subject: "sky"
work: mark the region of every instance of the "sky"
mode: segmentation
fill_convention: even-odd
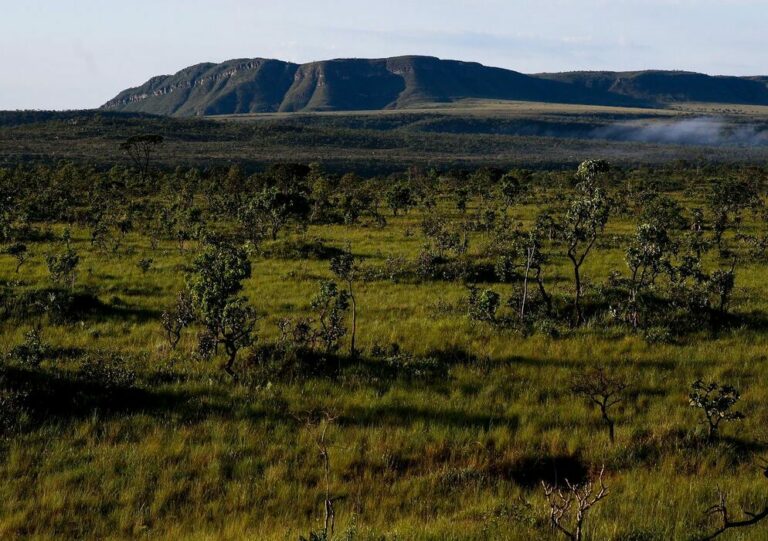
[[[768,0],[327,0],[0,0],[0,109],[74,109],[98,107],[123,89],[140,85],[152,76],[173,73],[192,64],[250,57],[276,58],[299,63],[334,58],[391,56],[417,54],[472,61],[528,73],[577,70],[683,69],[713,74],[768,75]]]

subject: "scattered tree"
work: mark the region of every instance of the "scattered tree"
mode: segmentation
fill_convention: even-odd
[[[599,235],[604,229],[608,220],[610,207],[609,201],[602,188],[598,186],[597,180],[600,175],[608,170],[608,165],[601,161],[586,161],[580,165],[577,174],[579,181],[576,188],[576,195],[570,203],[561,231],[567,247],[567,256],[573,267],[575,292],[574,303],[574,325],[579,325],[584,322],[584,317],[581,304],[582,290],[582,280],[581,268],[586,258],[592,249]]]
[[[6,249],[6,253],[14,257],[17,263],[14,271],[18,274],[23,264],[27,261],[29,257],[29,253],[28,249],[26,245],[22,243],[14,243]]]
[[[571,386],[572,392],[588,400],[592,404],[598,407],[602,418],[608,429],[611,443],[615,443],[615,423],[609,414],[609,410],[623,400],[623,393],[628,385],[625,379],[619,376],[613,376],[608,374],[602,366],[574,377]]]
[[[239,350],[251,345],[255,339],[254,332],[257,319],[255,311],[248,303],[246,298],[238,295],[243,287],[241,282],[251,276],[251,266],[246,253],[241,249],[222,242],[213,242],[207,246],[203,253],[194,261],[192,271],[187,278],[187,285],[198,318],[205,326],[206,334],[201,342],[204,352],[213,347],[214,352],[218,345],[224,346],[228,356],[224,369],[228,374],[234,376],[233,366]]]
[[[584,536],[584,524],[588,513],[598,502],[607,497],[609,493],[603,479],[604,475],[604,466],[600,471],[598,479],[599,487],[591,479],[583,484],[573,484],[566,479],[565,488],[542,482],[545,497],[550,508],[550,521],[553,527],[571,541],[582,541]]]
[[[339,289],[338,284],[332,281],[321,282],[320,291],[313,299],[311,305],[314,310],[318,312],[318,321],[320,325],[319,338],[323,344],[326,355],[338,351],[340,341],[345,335],[347,330],[344,324],[344,314],[349,308],[350,299],[347,291]]]
[[[163,312],[161,316],[161,323],[164,330],[171,349],[175,349],[180,341],[183,329],[193,323],[195,318],[194,308],[191,297],[188,291],[182,290],[178,295],[174,306],[170,309]]]
[[[357,303],[353,288],[353,283],[356,271],[355,264],[355,258],[348,246],[342,253],[332,259],[330,266],[331,270],[337,278],[344,281],[347,286],[347,294],[350,302],[351,312],[350,356],[353,360],[357,356],[356,343],[355,345],[357,325]]]
[[[689,406],[702,410],[708,430],[708,439],[713,440],[718,437],[720,422],[741,421],[745,416],[740,412],[731,410],[740,399],[740,393],[731,385],[720,385],[714,382],[706,383],[701,380],[697,380],[692,384],[689,399]]]
[[[164,140],[163,136],[152,134],[144,134],[130,137],[121,144],[121,149],[127,153],[133,164],[139,172],[141,181],[145,181],[149,178],[153,156],[159,147],[163,144]]]

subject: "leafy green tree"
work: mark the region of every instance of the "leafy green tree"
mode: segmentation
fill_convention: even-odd
[[[347,334],[347,329],[344,324],[345,314],[350,306],[350,300],[348,292],[339,288],[337,283],[333,281],[325,281],[320,284],[320,292],[312,299],[311,306],[318,314],[319,330],[319,338],[323,343],[326,354],[335,353],[340,348],[340,340]]]
[[[385,194],[387,205],[393,213],[394,216],[397,216],[399,212],[407,213],[415,204],[415,200],[411,188],[402,183],[396,183],[387,190]]]
[[[459,233],[459,231],[449,227],[446,219],[439,216],[429,216],[422,221],[421,228],[427,240],[427,248],[438,257],[442,258],[449,252],[459,255],[465,253],[468,245],[466,236]]]
[[[670,238],[666,230],[660,225],[645,223],[638,225],[635,236],[626,252],[625,259],[630,270],[629,289],[629,315],[631,323],[635,328],[639,327],[642,299],[643,294],[655,285],[657,278],[663,273],[672,274],[674,270],[671,259],[677,251],[677,246]]]
[[[161,316],[161,323],[171,349],[175,349],[180,341],[183,329],[191,324],[195,321],[195,313],[193,303],[190,295],[188,291],[182,290],[178,295],[175,303],[173,307],[163,312]]]
[[[56,283],[63,283],[68,285],[71,290],[73,288],[77,277],[77,268],[81,259],[78,254],[71,246],[69,229],[64,234],[64,239],[65,247],[63,251],[57,254],[49,254],[46,258],[46,263],[52,280]]]
[[[228,357],[223,369],[234,377],[233,367],[240,349],[250,346],[255,340],[254,330],[257,320],[256,312],[248,303],[247,298],[239,295],[243,288],[242,282],[251,276],[251,264],[244,250],[221,242],[214,242],[207,245],[204,251],[195,260],[191,271],[187,279],[187,286],[198,318],[205,327],[207,332],[206,342],[215,350],[218,345],[224,345]]]
[[[311,210],[310,203],[306,196],[297,192],[282,191],[275,186],[265,188],[248,201],[241,210],[239,218],[244,228],[253,230],[252,235],[261,236],[262,232],[267,234],[275,241],[280,231],[287,225],[292,222],[302,225],[306,224]]]
[[[518,172],[510,172],[502,176],[499,185],[499,190],[502,200],[507,207],[511,207],[518,203],[528,190],[528,186],[526,180],[525,175]]]
[[[350,358],[356,358],[357,352],[355,343],[356,339],[357,321],[357,303],[353,288],[353,283],[355,276],[356,269],[355,258],[348,246],[342,253],[332,259],[330,265],[331,270],[337,278],[344,281],[347,286],[347,294],[350,302],[351,314],[350,354]]]
[[[471,320],[493,323],[497,323],[497,312],[501,303],[501,298],[499,294],[491,289],[486,289],[481,291],[476,287],[470,284],[469,288],[468,307],[468,314]]]
[[[757,186],[753,182],[740,179],[728,179],[726,180],[714,180],[711,184],[711,191],[708,203],[713,216],[713,226],[715,242],[718,248],[722,247],[723,234],[729,229],[734,227],[738,228],[741,223],[744,211],[749,208],[756,209],[763,205]]]
[[[609,218],[610,210],[610,202],[603,188],[599,187],[597,182],[600,176],[608,170],[608,165],[601,161],[586,161],[579,166],[577,174],[579,181],[576,187],[576,195],[572,198],[561,227],[561,234],[566,244],[567,250],[566,254],[573,266],[575,292],[574,297],[574,305],[575,325],[583,324],[584,318],[581,304],[582,292],[582,265],[594,246],[597,239],[604,229]]]

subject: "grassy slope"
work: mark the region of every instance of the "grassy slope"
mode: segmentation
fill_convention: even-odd
[[[454,365],[449,380],[428,385],[359,379],[350,371],[340,382],[321,378],[258,389],[231,385],[214,366],[189,360],[192,337],[182,342],[180,360],[170,362],[156,317],[184,281],[178,267],[190,258],[169,244],[152,253],[146,239],[130,236],[129,251],[114,257],[92,253],[84,231],[76,231],[76,247],[84,257],[78,286],[96,291],[106,304],[123,306],[124,313],[45,330],[46,341],[61,347],[114,349],[137,355],[136,368],[151,399],[116,413],[106,406],[55,417],[4,444],[0,464],[0,538],[296,539],[297,534],[319,526],[321,515],[321,466],[311,434],[292,415],[317,407],[337,410],[342,418],[330,432],[334,493],[345,496],[338,504],[338,532],[356,528],[360,539],[555,539],[545,526],[540,490],[519,482],[529,460],[576,454],[589,466],[606,465],[612,495],[589,516],[591,539],[620,539],[628,531],[643,531],[663,539],[685,539],[719,486],[732,492],[733,501],[758,506],[766,485],[743,448],[763,450],[768,422],[768,392],[763,384],[768,338],[758,329],[743,328],[714,338],[692,336],[682,345],[647,345],[642,339],[589,329],[560,339],[502,333],[467,321],[460,301],[466,293],[460,284],[438,282],[416,285],[377,282],[358,285],[360,346],[398,342],[406,352],[457,349],[479,360]],[[260,326],[262,341],[273,340],[280,316],[306,314],[318,279],[329,276],[326,262],[257,260],[246,292],[266,315]],[[696,427],[697,415],[687,407],[686,388],[697,376],[728,381],[742,389],[746,422],[723,429],[728,441],[714,448],[695,449],[684,435]],[[595,413],[565,389],[573,371],[599,362],[635,379],[634,392],[618,410],[617,444],[611,447]],[[369,264],[395,254],[415,257],[422,240],[405,236],[406,227],[417,231],[420,215],[392,219],[385,229],[314,227],[308,233],[340,246],[346,240]],[[737,311],[768,310],[764,264],[754,264],[738,275]],[[613,269],[624,269],[621,250],[602,250],[586,262],[586,275],[596,284]],[[21,279],[31,287],[46,282],[43,258],[51,246],[35,245],[33,261],[23,268]],[[27,327],[7,322],[0,327],[0,345],[17,344]],[[568,289],[566,262],[557,259],[548,282],[563,291]],[[143,276],[135,264],[141,256],[153,257],[156,267]],[[0,279],[14,279],[13,262],[0,257]],[[534,505],[533,522],[517,508],[521,494]],[[614,221],[608,234],[627,233],[632,224]],[[530,219],[535,208],[516,209],[519,218]],[[741,539],[763,539],[759,526]],[[67,368],[73,361],[58,359],[57,366]],[[483,242],[475,236],[474,250]]]

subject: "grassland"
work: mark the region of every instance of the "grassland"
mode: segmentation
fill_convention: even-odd
[[[158,320],[184,282],[183,270],[194,257],[195,247],[183,252],[175,243],[163,242],[153,249],[145,236],[131,232],[117,254],[104,254],[92,247],[87,230],[74,227],[72,243],[82,257],[75,290],[95,294],[102,304],[73,323],[45,325],[43,336],[52,352],[35,375],[20,375],[30,391],[47,397],[45,417],[26,419],[17,432],[3,440],[0,457],[0,537],[8,539],[228,539],[293,540],[322,525],[323,471],[316,443],[317,430],[298,420],[309,411],[333,411],[339,418],[329,429],[332,493],[338,497],[336,539],[415,540],[557,539],[549,526],[539,481],[557,474],[579,478],[605,465],[611,495],[588,517],[589,540],[690,539],[702,524],[704,510],[715,501],[717,487],[727,490],[734,505],[762,508],[768,488],[756,463],[768,444],[768,388],[765,384],[768,338],[758,319],[715,335],[704,329],[671,343],[649,343],[640,335],[594,323],[555,338],[542,334],[526,336],[466,318],[466,286],[452,281],[398,282],[384,279],[358,282],[360,361],[344,366],[340,373],[273,382],[235,383],[213,362],[194,360],[194,337],[187,333],[176,352],[169,351]],[[253,271],[244,292],[264,316],[259,325],[259,343],[275,342],[280,318],[307,315],[319,280],[331,277],[327,261],[252,257]],[[389,255],[415,259],[424,241],[417,232],[424,212],[389,218],[386,228],[322,225],[288,237],[314,239],[339,247],[348,243],[365,268],[382,264]],[[699,415],[687,405],[688,386],[697,378],[729,382],[742,390],[745,421],[724,426],[720,443],[704,444]],[[596,412],[568,390],[573,374],[600,364],[632,381],[631,390],[616,411],[617,441],[611,445]],[[424,380],[388,376],[369,355],[374,345],[395,344],[413,355],[437,357],[449,366],[447,376]],[[75,377],[83,367],[82,356],[102,350],[120,353],[137,377],[127,388],[83,388]],[[766,263],[753,261],[739,268],[733,310],[738,314],[768,314]],[[29,245],[33,255],[17,275],[14,258],[0,257],[0,281],[25,291],[49,284],[44,255],[57,249],[50,240]],[[624,248],[606,241],[584,266],[591,287],[604,283],[613,270],[625,271]],[[561,254],[548,266],[546,280],[555,293],[569,294],[572,288],[567,260]],[[33,322],[10,319],[0,323],[0,344],[7,350],[20,343]],[[626,237],[635,227],[631,217],[611,219],[605,238]],[[529,225],[540,207],[535,201],[511,209],[515,219]],[[766,531],[759,526],[724,539],[764,540]],[[480,232],[471,235],[470,254],[479,255],[489,238]],[[438,210],[455,222],[461,218],[449,200],[440,200]],[[154,259],[146,274],[136,266],[140,258]],[[760,225],[750,218],[744,231],[756,232]],[[702,202],[676,193],[689,207]],[[504,295],[512,286],[493,284]],[[61,235],[64,225],[55,225],[51,233]]]

